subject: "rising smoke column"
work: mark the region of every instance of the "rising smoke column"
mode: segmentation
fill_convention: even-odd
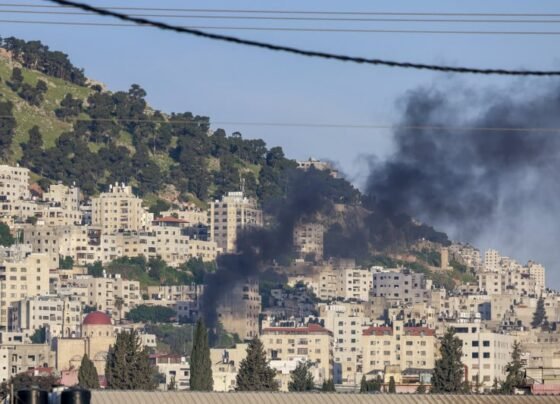
[[[328,207],[329,203],[326,194],[327,190],[323,174],[314,170],[304,171],[296,170],[291,173],[286,198],[278,201],[272,208],[273,223],[271,227],[250,229],[240,234],[237,241],[238,254],[224,254],[219,257],[217,271],[208,275],[205,280],[206,284],[202,302],[202,310],[205,321],[211,329],[217,325],[217,307],[223,294],[231,289],[237,284],[245,281],[249,278],[259,278],[266,265],[276,259],[290,253],[293,248],[293,229],[302,220],[311,219],[317,213]]]
[[[367,186],[367,193],[388,209],[408,213],[448,231],[453,236],[466,241],[481,242],[509,250],[511,254],[531,254],[535,258],[550,261],[559,259],[551,242],[560,237],[556,216],[560,210],[560,132],[533,128],[560,128],[560,87],[557,81],[547,80],[519,83],[509,89],[477,91],[456,84],[450,88],[422,88],[409,92],[402,100],[402,119],[394,133],[395,151],[386,161],[373,163]],[[504,128],[500,131],[449,129],[466,127],[489,128]]]

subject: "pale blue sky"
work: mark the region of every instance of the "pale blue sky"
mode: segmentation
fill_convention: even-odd
[[[148,91],[148,100],[153,107],[168,112],[190,111],[209,116],[215,121],[305,122],[323,123],[395,124],[398,117],[397,101],[408,89],[457,79],[453,76],[418,71],[365,66],[306,58],[218,42],[146,28],[126,28],[23,25],[0,23],[0,35],[41,40],[52,48],[67,52],[75,64],[84,67],[88,76],[106,83],[111,90],[127,89],[132,83],[138,83]],[[218,31],[247,38],[306,48],[361,56],[427,63],[503,68],[558,69],[560,62],[556,52],[559,36],[426,35],[365,33],[304,33],[240,31]],[[498,0],[442,1],[364,1],[307,0],[269,1],[89,0],[90,5],[111,6],[274,9],[297,10],[351,11],[443,12],[560,13],[559,1]],[[218,125],[230,132],[238,129],[246,137],[264,138],[270,146],[281,145],[290,157],[301,159],[311,156],[333,160],[358,184],[367,171],[364,157],[375,155],[382,157],[391,151],[391,133],[386,130],[328,129],[251,127]],[[179,24],[205,24],[308,27],[483,30],[559,30],[559,24],[464,24],[291,22],[167,20]],[[491,86],[501,87],[514,82],[512,78],[469,76],[460,76],[460,80],[475,89]],[[56,20],[56,16],[26,16],[5,14],[0,19]],[[99,21],[99,18],[68,16],[67,21]],[[30,0],[21,3],[48,4]]]

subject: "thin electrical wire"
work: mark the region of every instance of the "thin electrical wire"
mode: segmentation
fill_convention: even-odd
[[[538,24],[555,24],[560,23],[560,20],[526,19],[505,20],[503,19],[461,19],[407,18],[362,18],[340,17],[286,17],[264,16],[214,15],[205,15],[149,14],[141,13],[143,14],[129,14],[130,16],[135,17],[166,18],[181,19],[202,19],[225,20],[274,21],[299,21],[312,22],[316,21],[325,22],[384,22],[392,23],[396,22],[400,23],[404,22],[421,23],[492,23],[517,24],[521,23]],[[86,12],[70,12],[48,11],[10,10],[4,10],[0,9],[0,13],[5,14],[44,15],[56,15],[65,16],[69,15],[90,16],[93,14]]]
[[[392,34],[416,34],[439,35],[476,35],[480,36],[487,35],[520,36],[560,36],[560,31],[474,31],[452,30],[408,30],[386,29],[318,28],[290,27],[260,27],[238,26],[208,25],[191,25],[174,27],[183,30],[216,30],[239,31],[286,32],[342,33],[369,33]],[[436,66],[414,64],[410,63],[388,62],[371,63],[366,61],[372,59],[357,58],[341,55],[336,56],[314,51],[287,51],[294,48],[272,45],[272,47],[282,49],[273,49],[268,46],[258,46],[274,50],[281,50],[306,56],[312,56],[356,62],[359,59],[363,61],[357,63],[394,65],[392,67],[408,67],[420,69],[449,71],[461,73],[463,69],[467,73],[479,73],[484,74],[483,70],[492,71],[496,74],[510,74],[508,73],[499,73],[500,70],[445,67],[440,68]],[[47,25],[78,26],[121,27],[145,28],[152,24],[101,23],[93,22],[63,21],[27,20],[10,20],[0,19],[0,23]],[[241,44],[260,42],[242,40]],[[513,73],[513,75],[526,75]],[[539,75],[548,75],[550,74],[535,74]],[[212,36],[219,36],[211,34],[206,33]],[[560,75],[559,73],[551,75]]]
[[[68,123],[85,122],[106,122],[139,123],[174,124],[190,124],[197,125],[201,124],[218,125],[246,126],[263,127],[290,127],[313,128],[354,129],[373,129],[396,130],[423,130],[446,131],[498,132],[535,132],[560,133],[560,127],[480,127],[458,126],[422,125],[402,125],[380,124],[333,123],[307,122],[277,122],[255,121],[238,121],[216,120],[203,121],[168,119],[170,120],[152,119],[103,118],[91,119],[93,118],[71,118],[64,121]],[[11,119],[15,117],[4,115],[0,119]]]
[[[228,35],[222,35],[208,32],[197,29],[189,29],[160,22],[137,17],[133,17],[120,13],[66,0],[46,0],[59,5],[67,5],[103,16],[108,16],[141,25],[146,25],[166,31],[170,31],[209,39],[224,42],[270,50],[271,51],[287,53],[307,57],[335,60],[370,65],[433,71],[468,74],[523,76],[560,76],[560,70],[521,70],[456,67],[396,61],[352,56],[327,52],[313,51],[287,46],[258,41],[244,39]]]
[[[112,6],[104,8],[107,10],[138,11],[196,12],[215,13],[240,13],[251,14],[255,13],[264,14],[298,14],[307,15],[311,14],[320,15],[374,15],[397,16],[461,16],[502,17],[560,17],[560,13],[484,13],[438,12],[415,12],[353,11],[339,11],[309,10],[245,9],[222,9],[200,8],[165,8],[139,7]],[[49,8],[47,9],[66,8],[74,8],[70,5],[47,5],[29,4],[7,3],[1,3],[0,7]]]

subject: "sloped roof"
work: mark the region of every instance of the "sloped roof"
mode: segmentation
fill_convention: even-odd
[[[183,392],[154,392],[97,390],[92,392],[92,404],[118,404],[127,402],[137,404],[259,404],[263,403],[272,404],[558,404],[558,396],[508,396],[486,395],[453,395],[377,394],[311,393],[243,393],[239,392],[231,393],[224,393],[212,392],[208,393],[187,391]]]

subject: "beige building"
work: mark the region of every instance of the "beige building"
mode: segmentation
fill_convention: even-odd
[[[94,278],[90,276],[79,277],[74,282],[86,292],[86,305],[111,314],[117,319],[121,319],[133,308],[137,306],[141,302],[140,285],[138,281],[127,280],[117,275],[118,276],[112,277]]]
[[[267,356],[271,361],[279,360],[290,361],[299,358],[303,358],[317,365],[324,379],[314,381],[319,384],[326,380],[333,378],[333,335],[331,331],[324,328],[318,324],[309,323],[305,326],[298,325],[274,326],[263,328],[261,339],[265,348]]]
[[[467,377],[469,381],[475,383],[478,381],[484,389],[491,388],[495,378],[499,381],[505,380],[506,374],[506,366],[511,360],[511,356],[515,340],[514,336],[506,334],[499,334],[486,329],[480,321],[469,318],[460,318],[458,322],[447,323],[446,326],[454,329],[457,337],[463,341],[463,346],[462,351],[463,355],[462,362],[467,368]]]
[[[236,251],[237,234],[241,230],[248,227],[258,227],[263,226],[263,213],[258,207],[256,200],[244,196],[243,192],[230,192],[221,199],[210,203],[209,217],[209,221],[211,240],[215,241],[222,252],[230,253]]]
[[[224,291],[217,310],[219,320],[222,324],[225,330],[231,333],[237,334],[241,340],[249,340],[259,335],[259,315],[261,311],[261,297],[259,293],[259,282],[251,280],[246,283],[236,285],[230,290]]]
[[[237,344],[233,347],[224,349],[218,348],[210,348],[210,357],[212,366],[213,386],[213,390],[217,392],[225,392],[234,391],[236,387],[236,379],[241,361],[246,358],[248,344]]]
[[[162,216],[171,216],[184,221],[192,225],[198,224],[202,224],[206,225],[208,222],[208,211],[200,209],[193,205],[189,205],[181,209],[174,209],[162,212],[161,213]]]
[[[544,266],[533,261],[529,261],[527,265],[528,270],[530,278],[533,280],[535,289],[535,294],[538,296],[542,294],[546,289],[545,274],[545,270]]]
[[[321,261],[323,258],[323,248],[324,226],[318,223],[304,223],[294,227],[294,236],[293,234],[295,250],[299,258],[304,259],[311,255],[315,261]]]
[[[92,225],[100,228],[104,234],[109,234],[120,231],[139,231],[144,229],[150,224],[153,217],[142,206],[142,200],[133,194],[131,187],[123,184],[116,184],[111,186],[109,192],[101,193],[98,197],[92,198]]]
[[[48,295],[44,296],[39,296],[29,297],[11,304],[8,329],[11,331],[21,332],[25,331],[30,335],[42,327],[47,330],[47,336],[49,340],[56,337],[73,337],[78,336],[81,330],[82,318],[82,306],[79,299],[69,297],[63,298],[57,296]]]
[[[30,199],[29,184],[29,170],[20,166],[15,167],[4,165],[0,165],[0,204],[2,208],[1,211],[9,213],[13,210],[9,205],[15,204],[19,201]]]
[[[406,327],[402,321],[394,321],[392,326],[373,326],[363,331],[363,374],[370,374],[383,372],[387,366],[399,366],[402,371],[409,369],[433,369],[435,363],[436,343],[435,330],[425,327]]]
[[[56,358],[56,367],[59,371],[73,369],[79,369],[82,358],[86,353],[93,362],[99,375],[104,375],[107,355],[110,346],[114,345],[116,338],[115,330],[112,324],[111,319],[107,314],[97,311],[88,314],[83,321],[80,338],[57,338],[54,343],[54,347]]]
[[[0,381],[6,382],[11,378],[16,375],[36,368],[53,366],[54,362],[54,356],[48,344],[10,343],[0,345]]]
[[[362,369],[363,347],[362,339],[364,330],[371,326],[372,321],[362,313],[356,314],[351,312],[346,306],[336,305],[322,306],[320,319],[324,322],[325,328],[333,332],[334,342],[333,355],[334,353],[334,382],[337,384],[350,385],[354,386],[359,384],[362,376]]]
[[[49,264],[48,255],[44,254],[30,254],[30,250],[27,246],[15,245],[11,247],[0,247],[0,326],[5,329],[8,325],[9,308],[14,303],[25,298],[40,295],[44,295],[49,293]]]
[[[297,168],[306,171],[312,168],[321,171],[328,171],[333,178],[338,178],[338,172],[330,162],[323,161],[312,158],[307,159],[309,160],[297,161]]]

